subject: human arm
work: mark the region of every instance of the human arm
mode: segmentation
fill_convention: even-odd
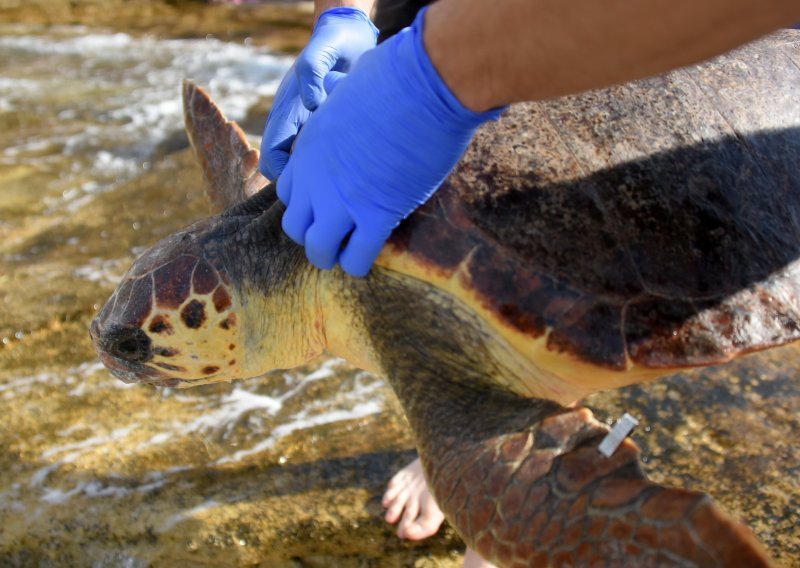
[[[800,20],[800,4],[795,0],[675,0],[611,0],[604,2],[593,0],[500,0],[493,2],[478,0],[439,0],[428,9],[425,31],[425,44],[431,59],[445,82],[468,108],[481,110],[518,101],[546,99],[641,78],[698,62],[729,50],[778,28]]]
[[[278,90],[265,128],[261,149],[261,169],[265,176],[273,181],[281,173],[288,159],[290,150],[297,134],[310,115],[326,98],[325,80],[331,71],[347,72],[363,52],[375,46],[378,31],[370,21],[369,16],[374,0],[315,0],[314,28],[311,39],[283,80]]]
[[[309,120],[277,189],[280,198],[288,207],[282,223],[288,235],[306,247],[307,257],[320,268],[330,268],[338,262],[347,273],[364,276],[394,227],[433,193],[459,158],[477,127],[497,113],[480,111],[519,100],[542,99],[645,76],[708,57],[799,18],[800,13],[787,0],[769,0],[769,4],[756,4],[755,0],[708,0],[713,9],[680,0],[677,4],[653,3],[654,14],[642,10],[634,0],[615,0],[613,8],[583,0],[577,13],[559,0],[503,0],[491,3],[480,0],[440,0],[419,17],[413,25],[363,56],[355,70],[341,82],[324,107]],[[577,18],[576,30],[570,30],[571,18]],[[543,13],[536,23],[536,9]]]

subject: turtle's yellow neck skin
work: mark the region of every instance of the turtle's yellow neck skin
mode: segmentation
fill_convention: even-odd
[[[352,279],[338,267],[333,270],[321,272],[319,276],[320,284],[319,289],[320,305],[327,350],[333,354],[343,358],[359,368],[378,374],[385,375],[385,370],[380,366],[378,357],[369,338],[369,332],[365,327],[352,298],[352,294],[347,291],[353,284]]]
[[[292,287],[279,294],[264,295],[262,290],[247,287],[242,290],[243,334],[245,344],[242,371],[244,377],[258,376],[274,369],[297,367],[316,357],[326,350],[369,372],[382,373],[360,318],[344,291],[347,285],[345,281],[346,275],[338,268],[324,272],[309,265],[290,282]]]
[[[320,354],[326,348],[318,290],[319,273],[312,270],[303,270],[292,283],[292,287],[279,294],[265,294],[257,287],[246,285],[241,289],[242,335],[244,340],[242,378],[259,376],[273,369],[288,369],[305,363]]]

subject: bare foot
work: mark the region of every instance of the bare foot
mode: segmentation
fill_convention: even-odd
[[[473,550],[467,547],[463,563],[462,568],[498,568],[494,565],[485,560]]]
[[[393,525],[399,520],[397,531],[398,537],[413,540],[419,540],[435,535],[444,520],[444,516],[429,490],[423,474],[421,463],[419,457],[393,476],[383,497],[382,504],[387,509],[385,517],[386,521]]]
[[[383,497],[382,504],[387,510],[385,518],[391,525],[400,520],[397,533],[398,537],[413,540],[420,540],[431,536],[437,532],[444,520],[444,516],[429,490],[423,474],[421,463],[419,457],[393,476]],[[471,549],[467,548],[464,559],[463,568],[497,568],[492,564],[486,561]]]

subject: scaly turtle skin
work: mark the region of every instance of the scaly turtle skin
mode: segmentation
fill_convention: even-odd
[[[431,487],[445,515],[468,544],[500,566],[590,565],[637,566],[767,566],[771,561],[751,533],[721,512],[705,494],[661,487],[646,480],[636,446],[628,439],[609,460],[596,451],[607,430],[587,409],[562,407],[591,392],[647,380],[681,368],[721,363],[743,354],[800,338],[800,104],[800,32],[785,31],[702,65],[644,81],[544,103],[516,105],[499,121],[483,128],[457,168],[434,198],[397,228],[368,279],[350,279],[339,270],[318,272],[279,228],[283,207],[257,170],[257,153],[200,89],[187,82],[184,91],[187,127],[218,214],[166,238],[138,259],[91,327],[100,357],[121,380],[177,386],[256,376],[270,369],[295,366],[328,349],[359,366],[386,375],[406,410]]]

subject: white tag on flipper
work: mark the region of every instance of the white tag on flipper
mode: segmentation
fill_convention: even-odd
[[[624,439],[628,436],[639,423],[638,420],[626,412],[616,423],[612,429],[602,441],[598,447],[598,451],[606,458],[610,458],[622,443]]]

